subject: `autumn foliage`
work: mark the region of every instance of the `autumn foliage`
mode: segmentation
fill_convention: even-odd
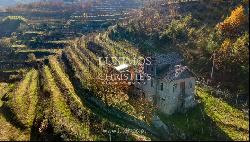
[[[247,17],[244,12],[245,11],[243,6],[241,5],[236,8],[236,9],[232,11],[230,16],[228,17],[222,22],[217,25],[217,27],[222,33],[226,35],[230,35],[230,36],[235,34],[239,34],[242,29],[243,29],[245,24],[247,20]]]

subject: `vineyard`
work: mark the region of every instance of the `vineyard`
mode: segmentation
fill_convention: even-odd
[[[68,41],[69,46],[62,50],[55,49],[37,50],[32,49],[18,50],[16,52],[21,65],[7,66],[3,63],[5,70],[11,69],[20,74],[20,70],[22,70],[22,79],[11,83],[1,83],[1,116],[1,124],[10,126],[2,129],[7,131],[17,129],[22,131],[16,131],[14,135],[7,137],[3,137],[3,139],[28,140],[51,140],[55,139],[68,140],[106,140],[110,139],[110,134],[102,131],[112,130],[125,132],[128,128],[141,130],[145,133],[135,132],[128,132],[120,134],[113,133],[111,138],[119,140],[124,137],[128,140],[147,140],[154,138],[158,135],[153,128],[145,121],[144,116],[140,113],[130,104],[128,94],[120,90],[111,93],[105,97],[102,91],[100,91],[101,87],[106,87],[90,82],[98,75],[104,75],[105,69],[99,67],[98,56],[101,54],[93,45],[101,47],[101,51],[108,52],[110,57],[114,56],[131,57],[139,56],[140,54],[131,44],[124,42],[118,43],[106,38],[105,33],[102,35],[78,38]],[[32,61],[32,65],[28,66],[21,62],[23,58],[31,53],[35,53],[36,62]],[[7,75],[7,71],[2,71],[2,75]],[[10,76],[6,76],[6,81]]]

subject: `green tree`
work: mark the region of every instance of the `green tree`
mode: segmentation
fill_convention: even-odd
[[[173,20],[171,23],[161,35],[160,38],[162,41],[173,45],[174,47],[178,42],[178,44],[188,42],[188,38],[190,34],[191,27],[194,27],[197,21],[193,19],[191,15],[187,15],[187,16],[179,20]]]

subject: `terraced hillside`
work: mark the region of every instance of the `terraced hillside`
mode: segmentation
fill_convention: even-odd
[[[109,95],[107,101],[102,97],[98,96],[97,92],[92,90],[96,84],[89,82],[97,74],[103,74],[105,70],[98,65],[98,59],[99,53],[92,44],[101,48],[101,51],[111,52],[110,56],[139,56],[139,53],[128,43],[116,43],[107,38],[104,40],[105,34],[96,36],[77,38],[78,39],[68,41],[70,46],[65,49],[61,50],[48,49],[44,50],[17,50],[16,53],[18,55],[19,65],[12,61],[6,62],[2,62],[2,67],[4,70],[2,74],[5,78],[1,84],[1,117],[1,122],[5,127],[0,133],[7,136],[1,138],[1,140],[94,140],[119,140],[123,139],[132,140],[146,140],[155,139],[159,134],[147,123],[142,115],[130,104],[128,95],[122,91],[116,95]],[[7,74],[6,70],[14,70],[16,74],[20,74],[21,80],[14,80],[10,83],[4,83],[4,81],[9,80],[11,76]],[[37,58],[32,61],[28,61],[22,62],[23,56],[27,56],[31,53],[35,53]],[[15,131],[15,135],[5,135],[10,131]],[[128,53],[122,47],[130,49]],[[110,133],[111,130],[117,132]],[[96,37],[92,40],[89,40],[93,37]],[[115,46],[120,48],[113,48]]]
[[[107,55],[110,57],[122,57],[137,58],[142,56],[134,45],[127,41],[114,41],[109,38],[106,33],[85,36],[68,41],[69,46],[65,49],[57,50],[51,54],[42,54],[41,57],[34,62],[32,66],[25,66],[25,64],[16,67],[16,70],[24,69],[21,81],[17,80],[7,83],[2,82],[0,85],[1,91],[1,117],[0,121],[2,129],[1,134],[1,140],[111,140],[119,140],[123,139],[130,140],[142,140],[183,139],[182,135],[179,135],[180,132],[199,140],[208,139],[217,137],[221,139],[235,139],[242,135],[242,139],[246,140],[245,131],[248,131],[246,119],[249,119],[244,117],[244,123],[242,127],[242,133],[232,129],[226,124],[228,120],[221,119],[216,110],[208,104],[216,102],[199,93],[200,100],[205,104],[206,120],[201,120],[202,124],[193,126],[202,129],[204,121],[213,125],[213,121],[217,122],[218,127],[213,127],[216,131],[207,136],[204,133],[210,133],[210,127],[203,130],[202,138],[198,136],[193,131],[187,132],[186,130],[189,126],[183,128],[175,120],[175,116],[168,118],[163,117],[164,123],[169,124],[170,132],[162,132],[153,127],[152,124],[145,119],[145,115],[138,110],[130,101],[128,92],[119,89],[114,93],[102,90],[102,87],[109,87],[111,86],[100,85],[95,77],[104,75],[106,71],[105,68],[99,66],[98,57]],[[197,120],[195,116],[191,113],[183,118],[190,118],[192,122]],[[224,113],[231,112],[231,108],[225,108],[223,104],[218,109],[226,109]],[[229,137],[222,135],[219,128],[230,136]],[[6,71],[11,66],[5,66]],[[13,136],[8,133],[13,131]],[[47,49],[52,52],[55,49]],[[103,96],[103,92],[109,93]],[[240,117],[245,113],[239,113]],[[232,119],[237,118],[232,115]],[[237,123],[242,120],[237,119]],[[15,70],[12,66],[11,70]],[[168,138],[163,136],[169,136]]]

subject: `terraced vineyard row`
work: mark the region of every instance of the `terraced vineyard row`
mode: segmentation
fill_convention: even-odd
[[[97,55],[90,51],[86,46],[87,43],[86,40],[82,39],[84,40],[81,39],[78,39],[78,40],[74,45],[79,47],[79,51],[80,49],[81,51],[86,57],[87,58],[90,60],[91,60],[92,63],[96,65],[98,65],[98,59]]]
[[[81,63],[82,63],[86,66],[87,66],[92,75],[94,75],[96,73],[101,73],[100,67],[99,69],[96,64],[94,64],[90,59],[93,57],[87,58],[83,53],[82,51],[81,53],[81,50],[75,46],[76,47],[73,47],[71,48],[73,52],[77,54],[77,55],[81,61]]]
[[[51,118],[52,124],[54,128],[55,133],[59,134],[63,134],[61,135],[64,139],[73,140],[93,140],[89,133],[89,128],[87,124],[81,123],[78,119],[74,117],[74,115],[70,109],[65,98],[64,99],[63,93],[57,85],[55,79],[54,79],[49,67],[45,65],[44,69],[45,81],[46,85],[45,86],[46,90],[50,93],[51,97],[51,110],[52,114]]]
[[[68,104],[71,110],[77,118],[78,117],[82,122],[86,122],[87,121],[87,117],[89,113],[89,109],[85,108],[79,97],[77,96],[73,86],[68,77],[65,73],[57,59],[58,58],[54,56],[49,58],[49,63],[51,70],[51,71],[56,81],[56,82],[60,89],[64,94],[63,98],[64,97],[67,101],[67,105]]]
[[[9,94],[10,100],[5,104],[4,105],[9,108],[10,108],[12,112],[16,118],[16,120],[20,122],[21,123],[20,125],[26,128],[31,128],[34,118],[35,118],[36,106],[38,99],[38,71],[34,69],[32,69],[32,70],[28,72],[24,79],[20,82],[14,91]]]
[[[137,49],[133,47],[135,46],[131,44],[130,43],[125,41],[121,42],[112,41],[107,35],[107,33],[105,33],[102,35],[96,36],[95,40],[98,44],[102,45],[105,49],[112,51],[113,55],[114,56],[123,57],[127,57],[131,59],[135,58],[139,58],[141,55]]]
[[[78,76],[83,79],[81,80],[86,83],[87,82],[83,80],[90,78],[88,77],[90,77],[90,74],[88,68],[82,64],[80,60],[74,52],[69,48],[68,48],[65,50],[65,54],[64,54],[69,61],[70,62],[72,63],[72,68],[75,72],[77,77]]]

